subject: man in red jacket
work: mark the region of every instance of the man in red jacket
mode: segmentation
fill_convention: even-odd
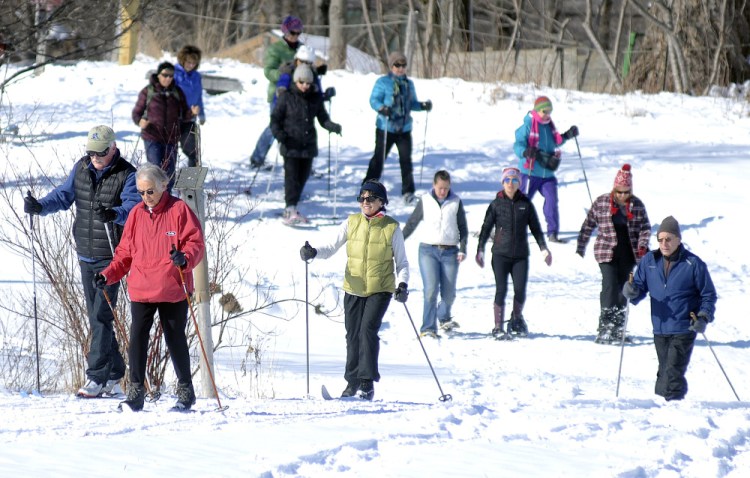
[[[129,351],[130,379],[127,398],[123,403],[136,412],[144,407],[145,391],[144,386],[149,336],[155,313],[159,311],[159,318],[178,381],[175,409],[188,410],[196,402],[191,375],[189,349],[185,332],[189,305],[183,285],[183,277],[188,294],[193,292],[192,270],[203,259],[205,252],[204,238],[199,220],[184,201],[170,195],[167,191],[168,177],[162,169],[150,163],[144,163],[136,171],[136,187],[144,202],[132,209],[125,226],[122,238],[110,265],[94,278],[95,287],[101,288],[117,282],[128,273],[128,289],[131,299],[132,320]]]

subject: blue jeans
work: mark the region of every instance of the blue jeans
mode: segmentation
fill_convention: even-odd
[[[419,266],[424,289],[423,295],[424,299],[422,332],[438,330],[436,320],[442,323],[451,320],[451,308],[456,298],[456,283],[459,264],[457,258],[459,250],[458,246],[446,248],[420,243],[419,250]],[[439,303],[437,299],[438,289],[441,299]]]
[[[251,163],[256,164],[263,164],[270,149],[275,139],[270,128],[270,120],[269,123],[265,128],[258,139],[254,150],[251,156]],[[270,105],[270,112],[273,112],[273,104]]]
[[[144,140],[144,144],[146,152],[146,157],[147,161],[161,168],[166,173],[169,178],[168,191],[171,191],[174,184],[175,178],[177,151],[177,144],[167,144],[151,141]]]

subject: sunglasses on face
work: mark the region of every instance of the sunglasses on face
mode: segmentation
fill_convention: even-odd
[[[301,35],[301,31],[289,31],[289,35],[292,36],[297,36]]]
[[[505,178],[503,181],[503,183],[509,184],[508,183],[516,184],[520,184],[520,183],[519,179],[515,178]]]
[[[173,78],[174,76],[174,74],[166,73],[160,73],[159,76],[166,78]]]
[[[86,154],[90,157],[95,157],[93,156],[100,157],[104,157],[108,155],[110,147],[107,147],[106,149],[100,152],[94,151],[87,151]]]
[[[138,190],[137,189],[138,194],[142,196],[146,195],[150,196],[154,195],[155,191],[153,189],[149,189],[144,191]]]
[[[357,199],[358,202],[361,203],[365,202],[370,203],[380,200],[380,198],[376,196],[359,196]]]
[[[405,63],[395,63],[392,65],[396,68],[404,68],[408,65]]]

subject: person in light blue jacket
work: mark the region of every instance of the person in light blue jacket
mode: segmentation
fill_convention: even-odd
[[[370,97],[370,105],[378,114],[376,121],[375,151],[369,163],[367,172],[362,184],[371,179],[379,180],[382,174],[385,158],[395,143],[398,150],[402,181],[401,192],[405,203],[412,204],[416,202],[412,160],[412,122],[411,111],[431,111],[433,103],[429,100],[422,102],[418,101],[414,84],[406,75],[407,60],[402,52],[393,52],[388,57],[390,72],[376,81]]]
[[[559,239],[559,214],[557,188],[558,183],[554,173],[560,164],[561,156],[560,147],[568,140],[578,135],[578,128],[573,126],[562,134],[558,132],[551,118],[552,108],[551,100],[545,96],[540,96],[535,101],[533,108],[524,119],[523,123],[515,132],[514,152],[519,159],[518,167],[521,172],[521,181],[520,190],[531,200],[538,190],[544,198],[543,211],[547,227],[547,242],[561,243],[565,240]]]
[[[201,74],[197,70],[201,59],[202,53],[200,49],[191,45],[185,45],[178,54],[178,62],[175,66],[174,79],[177,86],[183,91],[188,105],[191,109],[193,116],[190,121],[181,122],[180,129],[180,144],[183,152],[188,158],[188,167],[194,167],[198,164],[199,145],[196,139],[198,132],[194,119],[196,116],[201,126],[206,120],[202,96],[203,90]]]
[[[668,400],[682,400],[688,391],[685,375],[690,359],[697,333],[705,333],[706,325],[713,321],[717,294],[706,265],[701,259],[682,245],[679,225],[674,217],[669,216],[662,221],[657,233],[659,249],[646,254],[639,264],[632,282],[625,282],[623,293],[634,305],[644,299],[647,293],[651,296],[651,315],[658,366],[655,393]]]

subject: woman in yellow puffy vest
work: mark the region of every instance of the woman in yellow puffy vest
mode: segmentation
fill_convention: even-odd
[[[378,332],[392,297],[401,302],[406,302],[408,295],[407,283],[409,275],[403,235],[397,221],[386,215],[387,191],[381,183],[375,180],[369,180],[362,185],[357,199],[362,213],[351,214],[342,224],[333,242],[315,249],[308,242],[300,250],[301,259],[307,261],[316,257],[325,258],[331,257],[346,242],[347,260],[343,287],[345,291],[344,301],[347,354],[345,370],[346,387],[341,396],[346,397],[357,396],[371,401],[374,395],[373,382],[379,381],[380,375],[378,369],[379,339]]]

